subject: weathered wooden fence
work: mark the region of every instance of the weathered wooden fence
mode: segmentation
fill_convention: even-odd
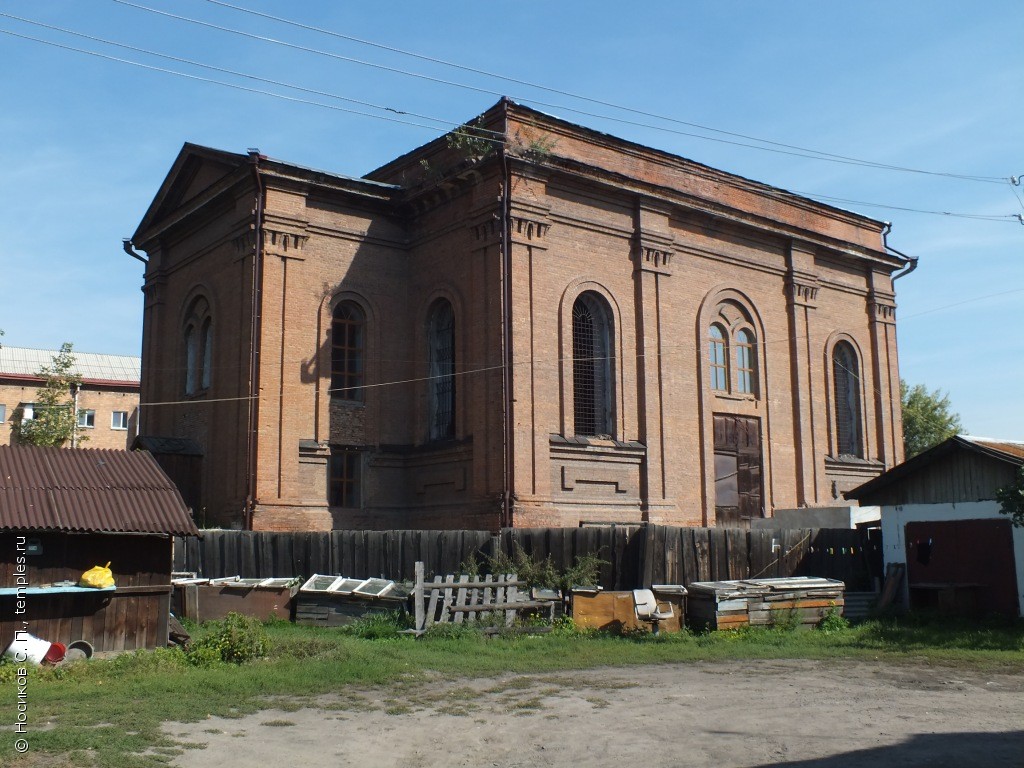
[[[795,575],[821,576],[843,580],[849,589],[871,589],[873,577],[881,577],[880,541],[863,531],[835,529],[755,530],[648,525],[569,528],[505,529],[496,535],[485,531],[346,531],[290,533],[205,530],[202,538],[175,539],[174,570],[193,571],[210,578],[239,575],[246,578],[307,576],[319,573],[413,581],[416,561],[423,561],[428,576],[460,572],[473,558],[484,567],[486,558],[500,552],[512,558],[519,549],[540,561],[548,557],[559,572],[574,565],[577,557],[592,554],[604,560],[599,581],[605,589],[629,589],[647,585]]]

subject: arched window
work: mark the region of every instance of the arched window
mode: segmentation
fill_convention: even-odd
[[[432,306],[429,317],[427,339],[428,345],[429,439],[434,440],[449,439],[455,437],[455,324],[453,308],[448,301],[441,299]]]
[[[209,389],[212,383],[213,357],[212,353],[213,339],[212,322],[209,303],[202,297],[197,297],[190,306],[185,321],[183,339],[184,343],[185,393],[189,395],[199,394]]]
[[[727,391],[729,378],[728,371],[727,341],[724,329],[719,324],[712,324],[709,329],[708,352],[711,389],[718,391]]]
[[[840,341],[833,347],[832,360],[835,408],[836,446],[837,454],[863,458],[863,443],[861,431],[860,381],[858,361],[855,350],[849,342]]]
[[[201,343],[201,385],[202,389],[207,389],[211,386],[212,370],[212,321],[207,317],[202,326]]]
[[[195,393],[198,389],[197,380],[198,365],[197,364],[197,343],[196,339],[197,333],[195,327],[190,325],[186,328],[185,335],[185,355],[186,361],[185,392],[190,395]]]
[[[756,358],[754,346],[754,334],[747,329],[739,329],[735,335],[736,392],[746,394],[754,394],[756,382]]]
[[[611,323],[606,305],[598,295],[591,293],[584,293],[577,298],[572,309],[574,430],[576,435],[593,436],[611,436],[613,432],[612,404],[613,372],[611,333]]]
[[[732,298],[720,301],[710,319],[706,338],[707,350],[708,385],[714,393],[742,396],[746,398],[759,396],[758,358],[759,352],[759,340],[754,329],[757,324],[751,307]]]
[[[331,331],[331,381],[330,390],[332,397],[358,401],[363,400],[364,368],[364,340],[365,316],[359,306],[352,302],[346,301],[338,304],[333,313]]]

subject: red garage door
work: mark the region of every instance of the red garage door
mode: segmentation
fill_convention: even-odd
[[[936,606],[979,615],[998,613],[1013,616],[1018,615],[1018,596],[1010,520],[985,519],[907,523],[905,530],[908,582],[912,607]]]

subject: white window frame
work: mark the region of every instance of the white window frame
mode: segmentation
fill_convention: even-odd
[[[129,412],[125,411],[112,411],[111,416],[111,430],[127,431],[129,427]],[[119,414],[123,414],[123,426],[118,425],[116,422],[116,418]]]
[[[96,413],[94,409],[79,409],[77,414],[76,425],[78,429],[95,429],[95,417]]]

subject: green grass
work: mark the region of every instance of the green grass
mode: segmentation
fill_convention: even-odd
[[[397,635],[395,625],[378,619],[349,631],[301,627],[279,622],[266,625],[271,647],[266,657],[243,664],[214,663],[204,668],[191,663],[176,649],[128,653],[116,658],[31,670],[28,680],[30,755],[25,759],[14,754],[11,737],[0,743],[0,765],[71,766],[114,768],[147,768],[164,765],[188,746],[163,733],[161,722],[199,722],[208,716],[239,717],[264,709],[292,711],[306,705],[342,710],[374,707],[396,715],[430,706],[456,714],[469,714],[472,698],[485,694],[509,696],[509,708],[535,712],[539,696],[552,692],[505,678],[489,688],[456,686],[439,693],[417,683],[431,677],[492,677],[504,673],[544,673],[601,666],[757,659],[851,659],[943,664],[1024,672],[1024,624],[974,624],[922,619],[886,619],[826,632],[755,629],[731,633],[610,636],[575,632],[563,625],[548,635],[486,638],[472,630],[450,630],[418,639]],[[10,666],[0,667],[0,718],[14,724],[16,694]],[[265,726],[288,726],[288,720],[267,720]],[[387,686],[383,697],[369,689]],[[314,699],[331,693],[329,703]]]

